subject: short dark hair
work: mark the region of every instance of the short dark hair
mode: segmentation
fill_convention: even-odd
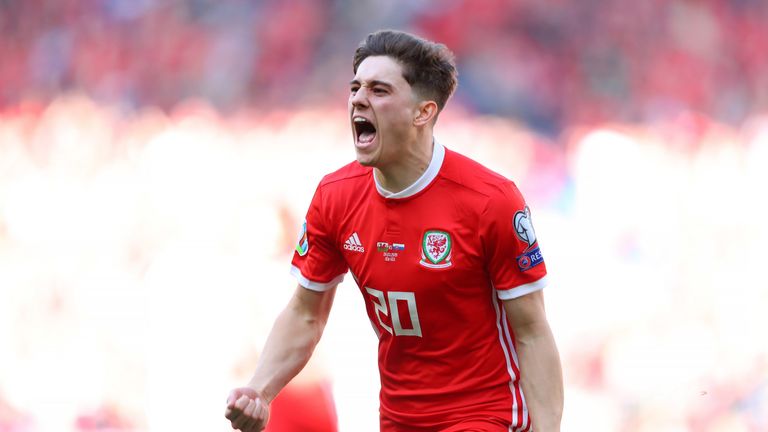
[[[445,45],[426,40],[405,32],[392,30],[381,30],[370,34],[361,42],[355,52],[353,64],[353,73],[357,74],[357,69],[364,59],[370,56],[389,56],[398,62],[403,70],[403,77],[420,96],[435,101],[441,111],[456,88],[458,75],[455,64],[455,58],[453,54]]]

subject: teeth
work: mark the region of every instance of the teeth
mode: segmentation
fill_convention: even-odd
[[[362,117],[354,117],[353,120],[356,123],[368,122],[368,120]]]

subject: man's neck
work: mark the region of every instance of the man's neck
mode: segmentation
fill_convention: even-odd
[[[398,163],[389,165],[385,167],[378,167],[374,168],[374,174],[379,185],[384,189],[393,193],[397,193],[402,191],[417,181],[429,166],[434,150],[434,141],[431,135],[415,144],[407,148],[411,149],[399,159]]]

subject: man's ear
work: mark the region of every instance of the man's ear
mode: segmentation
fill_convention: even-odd
[[[438,112],[438,108],[437,104],[433,101],[427,100],[419,103],[418,110],[414,119],[414,126],[422,126],[427,124],[433,121],[436,117]]]

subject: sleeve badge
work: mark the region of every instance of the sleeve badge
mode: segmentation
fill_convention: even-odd
[[[307,227],[307,223],[308,222],[304,221],[295,250],[300,256],[304,256],[307,254],[309,245],[308,244]]]
[[[524,272],[543,262],[543,257],[537,242],[536,235],[531,220],[530,210],[527,205],[524,210],[516,212],[513,219],[513,223],[516,234],[519,239],[527,244],[527,246],[521,255],[517,256],[516,258],[519,269]]]

